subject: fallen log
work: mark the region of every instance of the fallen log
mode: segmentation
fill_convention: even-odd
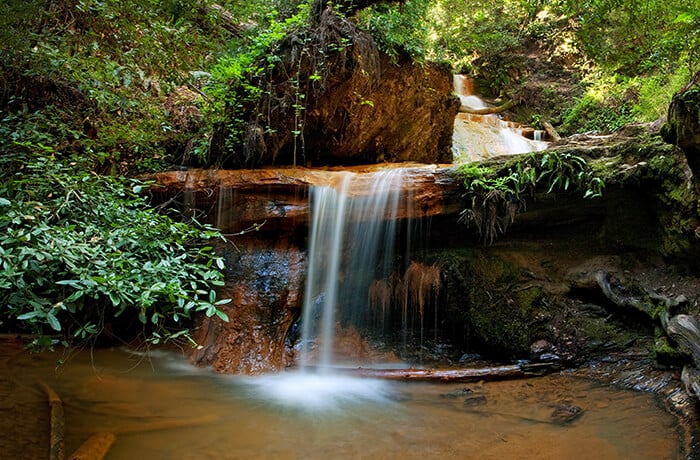
[[[460,107],[459,112],[480,115],[484,115],[501,113],[513,107],[516,104],[511,100],[499,106],[482,108],[478,109],[463,105]]]
[[[64,444],[65,422],[64,410],[62,401],[58,395],[49,385],[44,382],[40,382],[47,395],[50,408],[50,435],[49,460],[64,460]]]
[[[551,123],[544,121],[543,120],[542,125],[543,126],[545,131],[553,141],[558,141],[562,138],[561,137],[554,128]]]
[[[509,365],[479,368],[451,369],[421,369],[409,368],[403,369],[357,368],[333,368],[332,372],[355,377],[405,381],[437,382],[448,383],[518,379],[545,375],[559,369],[555,363],[549,362],[545,363],[539,363],[516,365]]]

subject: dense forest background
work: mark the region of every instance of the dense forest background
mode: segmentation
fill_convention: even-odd
[[[222,261],[204,240],[222,238],[218,231],[150,205],[149,183],[139,179],[145,173],[191,164],[216,165],[209,152],[218,127],[225,123],[229,138],[222,143],[235,150],[247,109],[265,90],[255,83],[274,65],[285,40],[308,41],[308,19],[322,2],[285,0],[208,1],[204,0],[71,0],[67,1],[9,0],[0,4],[0,210],[0,329],[38,333],[35,345],[42,348],[63,341],[93,340],[121,321],[126,328],[143,331],[151,341],[186,338],[187,320],[194,310],[226,318],[218,307],[228,301],[216,298],[216,286],[222,283]],[[328,2],[362,30],[369,32],[379,49],[395,60],[408,56],[417,63],[437,62],[475,78],[481,96],[515,101],[512,117],[537,128],[546,120],[564,135],[590,131],[609,133],[629,123],[652,122],[665,114],[672,96],[700,67],[700,4],[695,0],[478,0],[407,0],[399,2],[351,2]]]

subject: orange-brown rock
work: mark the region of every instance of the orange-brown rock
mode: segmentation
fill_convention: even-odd
[[[419,65],[403,52],[391,57],[379,49],[371,35],[357,27],[351,20],[324,2],[317,2],[311,14],[309,27],[305,30],[295,30],[278,43],[272,53],[279,58],[272,66],[264,64],[266,71],[252,80],[252,85],[262,90],[261,96],[252,101],[244,87],[231,87],[239,99],[248,103],[228,109],[227,121],[219,125],[213,136],[208,163],[229,168],[248,168],[266,165],[347,165],[372,164],[389,161],[451,162],[452,126],[460,101],[453,95],[452,72],[448,67],[427,62]]]
[[[156,189],[165,196],[184,195],[183,206],[195,209],[207,221],[217,225],[225,234],[237,233],[255,224],[265,223],[261,230],[265,232],[292,230],[298,226],[305,227],[309,216],[309,191],[312,186],[337,186],[343,176],[349,174],[354,175],[350,191],[351,195],[364,196],[370,192],[369,183],[377,171],[387,167],[405,167],[405,177],[401,184],[402,199],[407,201],[396,218],[418,218],[458,213],[461,209],[459,200],[460,184],[452,168],[433,165],[398,164],[344,169],[272,168],[244,170],[199,169],[163,172],[155,175]]]
[[[302,301],[303,280],[305,272],[305,256],[303,251],[283,240],[273,244],[250,240],[245,243],[224,252],[226,260],[227,283],[219,293],[220,298],[231,298],[231,303],[222,306],[222,310],[228,314],[229,322],[224,322],[216,316],[208,317],[199,314],[193,337],[202,348],[193,352],[191,359],[197,365],[213,367],[217,372],[250,375],[279,370],[291,364],[291,358],[285,345],[288,329],[292,325],[295,315],[294,309],[299,308]]]

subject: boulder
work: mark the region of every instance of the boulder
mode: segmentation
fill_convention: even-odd
[[[250,168],[265,165],[346,165],[371,164],[387,161],[415,161],[427,163],[451,163],[452,128],[460,102],[452,93],[452,75],[449,67],[428,63],[418,64],[403,52],[391,57],[379,49],[371,35],[361,30],[350,20],[330,7],[324,6],[312,14],[311,23],[307,28],[290,33],[271,52],[280,58],[261,75],[253,78],[251,85],[263,90],[260,99],[252,100],[244,88],[231,87],[232,93],[241,92],[235,99],[249,102],[227,109],[228,120],[220,125],[212,139],[209,163],[229,168]]]
[[[661,131],[663,138],[668,142],[677,145],[685,152],[691,167],[697,175],[700,170],[700,71],[695,74],[691,82],[674,96],[669,108],[667,120]]]

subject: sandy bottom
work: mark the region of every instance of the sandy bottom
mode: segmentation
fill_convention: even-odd
[[[146,356],[121,350],[85,351],[71,357],[67,364],[56,367],[60,354],[29,355],[12,346],[0,344],[1,377],[0,432],[10,433],[24,427],[25,435],[0,436],[2,458],[26,458],[22,439],[33,438],[35,449],[49,437],[41,433],[31,436],[25,431],[38,429],[23,419],[40,426],[47,420],[39,380],[48,383],[64,400],[66,420],[66,454],[71,453],[93,433],[112,432],[117,438],[106,459],[269,459],[386,458],[419,459],[432,458],[493,459],[680,459],[681,441],[675,418],[664,411],[651,394],[614,390],[585,380],[559,375],[519,381],[469,384],[407,384],[317,376],[282,375],[248,378],[216,375],[208,371],[194,369],[180,356],[159,351]],[[551,415],[561,405],[581,407],[582,416],[561,425]]]

